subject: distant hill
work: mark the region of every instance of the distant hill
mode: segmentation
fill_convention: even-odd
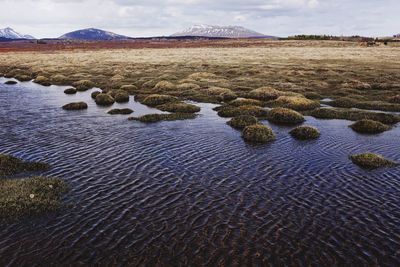
[[[120,39],[125,39],[129,38],[129,37],[102,30],[93,28],[87,28],[89,29],[84,29],[75,31],[68,33],[64,34],[57,39],[64,39],[71,40],[75,39],[86,40],[99,40]]]
[[[273,36],[267,36],[263,34],[250,30],[240,26],[224,26],[202,25],[194,25],[183,31],[170,35],[174,37],[179,36],[194,36],[211,37],[234,38],[278,38]]]
[[[11,39],[35,39],[33,36],[29,35],[24,35],[17,32],[12,29],[13,28],[8,27],[7,28],[1,29],[0,30],[0,37]]]

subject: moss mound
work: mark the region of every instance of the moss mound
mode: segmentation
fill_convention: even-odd
[[[368,153],[363,153],[349,156],[349,159],[355,164],[362,168],[369,169],[374,169],[387,166],[388,167],[393,167],[399,165],[399,163],[388,160],[377,154],[370,153],[366,152]]]
[[[50,167],[50,165],[46,163],[40,162],[25,162],[20,159],[10,155],[6,154],[0,154],[0,179],[3,178],[25,172],[31,172],[48,170]]]
[[[192,83],[181,83],[183,84],[179,84],[177,87],[178,90],[197,90],[201,87],[199,85]]]
[[[361,133],[374,134],[381,133],[385,131],[389,130],[389,126],[377,121],[365,119],[357,121],[355,123],[349,126],[350,127],[355,131]]]
[[[186,113],[173,113],[171,114],[149,114],[139,117],[131,117],[127,119],[132,120],[136,120],[142,122],[148,123],[152,123],[160,121],[170,121],[179,120],[192,119],[196,118],[196,114]]]
[[[229,101],[229,105],[237,107],[240,106],[250,105],[257,106],[263,106],[263,102],[259,101],[260,100],[248,99],[237,99],[230,102]]]
[[[129,102],[129,94],[127,92],[123,91],[122,92],[118,92],[115,96],[115,101],[118,103],[122,103]],[[120,89],[119,91],[121,91]]]
[[[248,93],[248,97],[254,99],[265,101],[273,100],[278,98],[281,93],[281,92],[273,88],[269,87],[262,87],[251,91]]]
[[[102,93],[99,91],[95,91],[91,93],[91,97],[92,99],[96,99],[96,97],[100,94]]]
[[[133,85],[124,85],[120,87],[120,89],[126,92],[130,95],[135,95],[133,94],[137,93],[138,89],[137,86]]]
[[[253,125],[258,123],[258,119],[256,117],[249,115],[239,115],[241,116],[233,117],[229,122],[228,120],[227,124],[234,128],[238,129],[242,129],[246,127],[247,126]]]
[[[92,81],[88,80],[79,80],[81,81],[74,82],[73,85],[77,90],[78,91],[85,91],[94,87],[95,84]]]
[[[78,91],[74,88],[67,88],[69,89],[65,89],[64,92],[66,94],[74,94]]]
[[[14,85],[18,83],[15,81],[7,81],[3,84],[10,85]]]
[[[299,111],[307,110],[311,110],[320,107],[320,104],[317,102],[306,98],[301,96],[280,96],[275,100],[270,102],[269,105],[275,107],[282,107],[291,109]]]
[[[159,91],[170,91],[176,89],[176,86],[170,82],[166,81],[161,81],[159,82],[154,86],[154,90]]]
[[[354,97],[342,97],[327,103],[325,103],[331,106],[337,107],[348,108],[354,108],[370,110],[376,110],[389,111],[396,112],[400,111],[400,105],[399,105],[395,103],[390,103],[371,101],[366,101],[358,100]]]
[[[354,121],[365,119],[373,120],[378,121],[385,124],[394,124],[400,122],[400,117],[399,115],[384,113],[373,112],[356,110],[347,109],[325,108],[319,108],[312,110],[303,112],[304,115],[314,116],[312,117],[323,119],[342,119]]]
[[[297,139],[302,140],[317,139],[320,135],[320,133],[318,129],[314,127],[308,126],[299,126],[289,131],[289,134],[293,137]]]
[[[222,93],[217,97],[219,101],[221,101],[225,102],[233,100],[237,98],[237,95],[233,92],[224,92]]]
[[[175,97],[167,95],[166,95],[153,94],[148,96],[143,99],[142,104],[144,104],[148,106],[152,106],[152,107],[168,103],[173,102],[177,100]]]
[[[97,105],[106,106],[112,105],[115,101],[113,97],[107,94],[101,93],[96,96],[95,101]]]
[[[218,111],[218,115],[222,117],[234,117],[242,115],[249,115],[261,118],[263,118],[267,117],[268,113],[268,111],[262,107],[249,105],[245,105],[245,106],[234,107],[226,106],[228,107],[223,107]]]
[[[34,178],[18,179],[9,179],[0,181],[0,219],[13,219],[45,212],[49,212],[54,211],[62,207],[61,196],[67,192],[67,186],[61,179],[57,178],[33,177]]]
[[[87,103],[83,102],[73,102],[75,103],[70,103],[63,106],[61,107],[65,110],[78,110],[87,109],[88,107]]]
[[[394,96],[389,99],[389,102],[394,103],[400,104],[400,94],[399,94],[395,96]]]
[[[242,137],[245,141],[255,143],[265,143],[276,140],[273,132],[271,128],[265,125],[259,124],[247,126],[243,129],[242,133]]]
[[[180,102],[182,103],[169,103],[157,106],[157,109],[164,111],[172,112],[177,113],[195,113],[200,111],[200,107],[197,106],[192,104],[184,103]]]
[[[20,75],[16,75],[15,78],[16,79],[19,81],[23,82],[32,80],[31,76],[22,74],[18,74]]]
[[[37,76],[34,81],[34,82],[44,86],[50,86],[51,84],[48,79],[47,77],[43,76]]]
[[[293,110],[285,108],[273,108],[268,114],[268,120],[275,123],[288,124],[297,124],[305,121],[303,115]]]
[[[123,108],[125,109],[113,109],[109,111],[108,110],[108,114],[114,115],[118,114],[125,115],[133,113],[133,110],[128,108]]]

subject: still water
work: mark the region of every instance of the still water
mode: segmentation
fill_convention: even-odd
[[[45,87],[29,82],[10,85],[2,84],[9,79],[0,78],[0,153],[8,153],[28,161],[40,160],[51,164],[52,168],[42,175],[60,177],[70,184],[71,191],[63,198],[66,208],[56,213],[9,222],[0,222],[0,266],[93,265],[173,266],[186,265],[264,266],[347,265],[359,266],[363,265],[400,266],[400,168],[385,168],[369,171],[358,168],[348,160],[348,155],[368,151],[378,153],[392,160],[400,161],[400,128],[396,127],[382,134],[372,136],[356,134],[348,126],[353,122],[342,120],[317,120],[308,116],[305,125],[316,126],[321,132],[321,137],[313,141],[296,141],[288,133],[291,127],[276,126],[265,121],[274,131],[278,141],[259,146],[247,144],[240,137],[240,132],[226,125],[227,119],[218,117],[211,104],[199,104],[202,109],[197,119],[149,124],[128,120],[126,115],[107,115],[109,108],[98,107],[90,97],[91,90],[70,96],[63,93],[64,87],[55,86]],[[133,101],[125,104],[114,104],[113,108],[132,108],[135,116],[159,112]],[[87,101],[89,109],[81,111],[64,111],[60,106],[75,101]]]

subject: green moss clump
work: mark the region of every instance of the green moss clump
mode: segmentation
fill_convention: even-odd
[[[115,96],[115,101],[118,103],[122,103],[129,102],[129,95],[126,91],[118,90],[123,92],[118,92]]]
[[[172,113],[170,114],[149,114],[139,117],[131,117],[127,119],[132,120],[136,120],[142,122],[148,123],[152,123],[162,121],[170,121],[179,120],[192,119],[196,118],[196,114],[186,113]]]
[[[87,109],[88,107],[87,103],[83,102],[73,102],[75,103],[70,103],[63,106],[61,107],[65,110],[78,110]]]
[[[257,106],[263,106],[263,102],[259,101],[260,100],[248,99],[237,99],[230,102],[229,101],[229,105],[237,107],[240,106],[250,105]]]
[[[96,97],[100,94],[102,93],[99,91],[95,91],[91,93],[91,97],[92,99],[96,99]]]
[[[246,106],[232,107],[228,106],[224,107],[224,106],[218,111],[218,115],[222,117],[234,117],[242,115],[249,115],[254,116],[259,118],[263,118],[267,117],[268,113],[268,111],[262,107],[249,105],[244,105]]]
[[[273,108],[268,114],[268,120],[275,123],[288,124],[296,124],[301,123],[305,121],[304,117],[299,113],[293,110],[285,108]]]
[[[177,99],[175,97],[167,95],[152,94],[144,98],[141,103],[146,105],[148,106],[152,106],[152,107],[168,103],[177,101]]]
[[[20,159],[10,155],[6,154],[0,154],[0,180],[3,178],[25,172],[32,172],[48,170],[50,167],[50,165],[46,163],[40,162],[25,162]]]
[[[249,98],[255,99],[263,101],[267,101],[277,99],[282,92],[270,87],[260,87],[262,88],[255,89],[249,92],[248,95]]]
[[[394,167],[399,165],[399,163],[388,160],[377,154],[366,152],[368,153],[363,153],[349,156],[349,159],[355,164],[362,168],[369,169],[374,169],[387,166],[388,167]]]
[[[241,116],[233,117],[229,122],[228,120],[227,124],[234,128],[238,129],[242,129],[246,127],[247,126],[253,125],[258,123],[258,119],[256,117],[249,115],[239,115]]]
[[[77,90],[78,91],[85,91],[90,89],[94,87],[95,85],[92,81],[88,80],[79,80],[81,81],[74,82],[73,85]]]
[[[400,117],[399,115],[383,113],[365,111],[357,110],[346,109],[328,108],[317,108],[317,109],[301,112],[305,115],[313,116],[313,117],[321,119],[342,119],[354,121],[365,119],[373,120],[378,121],[385,124],[394,124],[400,122]]]
[[[289,134],[293,137],[297,139],[302,140],[317,139],[319,136],[320,138],[320,133],[318,129],[314,127],[308,126],[299,126],[289,131]]]
[[[123,108],[125,109],[113,109],[109,111],[108,110],[108,114],[114,115],[118,114],[125,115],[133,113],[133,110],[128,108]]]
[[[364,120],[360,120],[349,126],[351,128],[355,131],[360,133],[373,134],[381,133],[385,131],[389,130],[389,126],[386,125],[380,122],[366,119],[362,119]]]
[[[266,143],[275,140],[275,136],[271,128],[265,125],[259,124],[247,126],[243,129],[242,133],[242,137],[245,141],[255,143]]]
[[[26,216],[34,215],[40,213],[54,211],[62,207],[61,196],[67,192],[67,186],[61,179],[57,178],[33,177],[34,178],[18,179],[8,179],[0,181],[0,219],[14,219]]]
[[[12,81],[7,81],[3,84],[9,85],[13,85],[17,84],[17,82],[15,81],[10,80]]]
[[[74,88],[67,88],[69,89],[65,89],[64,92],[66,94],[74,94],[78,91]]]
[[[101,93],[96,96],[95,101],[97,105],[106,106],[108,106],[114,104],[115,101],[113,97],[107,94]]]
[[[164,111],[172,112],[177,113],[195,113],[200,111],[200,107],[196,106],[196,105],[181,102],[179,103],[169,103],[157,106],[157,109]]]
[[[287,108],[299,111],[307,110],[311,110],[320,107],[320,104],[317,102],[306,98],[302,96],[281,96],[276,99],[276,100],[268,102],[268,106],[275,107],[280,107]]]

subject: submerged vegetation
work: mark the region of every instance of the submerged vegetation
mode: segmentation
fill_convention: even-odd
[[[349,157],[352,162],[362,168],[369,169],[375,169],[381,167],[394,167],[399,165],[399,163],[386,159],[381,156],[377,154],[366,152],[368,153],[364,153],[353,155]]]
[[[293,137],[297,139],[302,140],[317,139],[319,136],[320,138],[320,133],[318,129],[314,127],[308,126],[299,126],[289,131],[289,134]]]
[[[380,122],[371,120],[363,119],[365,120],[360,120],[349,126],[351,128],[355,131],[361,133],[374,134],[381,133],[385,131],[389,130],[389,126],[386,125]]]
[[[127,119],[132,120],[134,120],[147,123],[152,123],[162,121],[173,121],[178,120],[193,119],[197,117],[195,114],[187,113],[173,113],[169,114],[149,114],[138,117],[131,117]]]
[[[266,143],[275,140],[275,136],[271,128],[268,126],[261,124],[258,124],[254,125],[247,126],[243,129],[242,133],[242,137],[245,141],[253,143]]]
[[[128,108],[123,108],[125,109],[112,109],[106,113],[113,115],[117,115],[118,114],[123,115],[127,115],[133,113],[133,110]]]
[[[11,155],[5,154],[0,154],[0,180],[3,178],[25,172],[34,172],[48,170],[50,167],[50,165],[46,163],[40,162],[25,162],[22,160]]]

